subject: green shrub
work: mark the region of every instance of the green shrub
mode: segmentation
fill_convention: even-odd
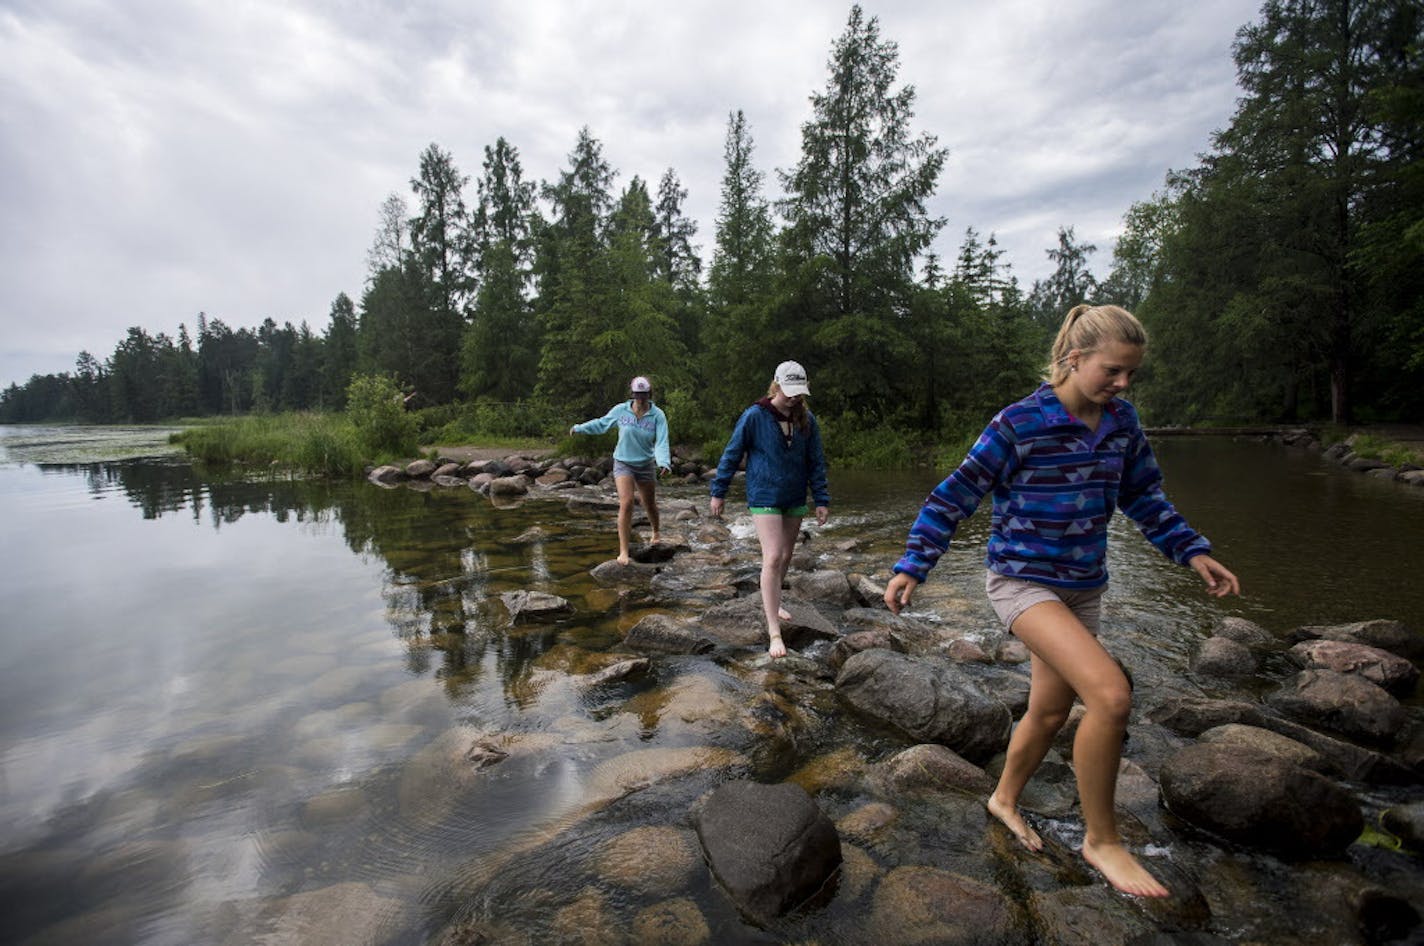
[[[173,437],[197,461],[213,467],[243,467],[270,471],[274,466],[297,472],[327,476],[361,476],[367,460],[354,427],[345,416],[337,414],[295,413],[243,417],[186,429]]]
[[[418,447],[417,424],[415,418],[404,410],[402,393],[395,380],[388,376],[359,374],[354,376],[347,389],[347,415],[355,429],[358,443],[371,458],[408,457],[415,454]]]

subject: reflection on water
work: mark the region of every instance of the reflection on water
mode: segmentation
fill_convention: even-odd
[[[0,462],[0,516],[6,524],[0,578],[0,907],[17,942],[42,932],[58,941],[174,943],[243,941],[277,914],[289,924],[312,912],[359,930],[384,929],[386,941],[416,943],[468,913],[474,891],[512,917],[540,918],[547,892],[597,883],[598,861],[626,831],[650,825],[686,828],[685,809],[729,770],[779,780],[833,750],[876,759],[883,734],[848,728],[829,692],[801,689],[754,663],[659,657],[648,679],[590,688],[581,678],[609,664],[623,633],[648,609],[638,595],[597,587],[587,573],[616,547],[610,516],[572,513],[556,498],[501,508],[469,490],[385,490],[363,483],[208,481],[173,459],[38,465]],[[1191,689],[1179,671],[1185,656],[1223,613],[1242,614],[1278,632],[1302,624],[1394,616],[1424,627],[1424,593],[1406,574],[1424,524],[1424,492],[1329,469],[1312,457],[1269,446],[1209,440],[1158,444],[1172,497],[1243,579],[1247,597],[1223,603],[1204,597],[1191,573],[1165,563],[1126,522],[1115,524],[1105,636],[1146,688]],[[931,473],[833,475],[833,522],[814,541],[824,549],[851,539],[862,571],[886,570],[934,477]],[[916,604],[935,617],[994,634],[994,617],[983,600],[981,559],[987,515],[971,520]],[[575,613],[550,623],[510,626],[498,594],[526,588],[569,598]],[[689,893],[726,941],[753,936],[700,874]],[[610,805],[618,772],[646,764],[681,776]],[[658,891],[613,890],[613,909],[635,911],[659,900]],[[474,738],[504,760],[476,771],[466,755]],[[688,722],[673,708],[691,700],[718,725]],[[703,500],[700,487],[672,486],[660,496]],[[833,943],[834,904],[817,932]],[[732,523],[741,549],[753,541],[742,522]]]

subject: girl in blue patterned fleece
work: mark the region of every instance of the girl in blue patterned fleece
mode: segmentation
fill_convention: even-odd
[[[660,541],[660,520],[655,491],[657,475],[670,470],[670,455],[668,425],[665,415],[651,400],[651,385],[648,378],[639,375],[630,382],[631,399],[614,405],[604,416],[570,427],[570,434],[601,434],[616,426],[620,432],[613,456],[614,462],[613,473],[620,504],[618,519],[619,552],[617,560],[621,565],[629,565],[635,488],[641,499],[652,529],[651,541],[654,545]]]
[[[1032,656],[1029,707],[1012,734],[1002,775],[986,806],[1029,850],[1041,850],[1042,840],[1017,810],[1018,798],[1067,719],[1076,696],[1086,709],[1074,739],[1073,760],[1086,830],[1082,856],[1115,887],[1134,896],[1165,896],[1169,891],[1143,867],[1121,841],[1114,810],[1116,780],[1132,692],[1123,670],[1097,640],[1101,598],[1109,576],[1105,562],[1108,520],[1119,506],[1165,556],[1198,572],[1211,595],[1240,594],[1238,578],[1210,556],[1211,544],[1188,525],[1163,494],[1162,476],[1131,404],[1119,399],[1143,359],[1147,333],[1135,317],[1121,307],[1079,305],[1068,313],[1053,346],[1046,384],[996,415],[958,469],[934,489],[919,513],[885,594],[886,605],[897,614],[948,546],[959,522],[971,515],[986,495],[992,496],[992,527],[986,555],[988,596],[1005,626],[1028,646]]]

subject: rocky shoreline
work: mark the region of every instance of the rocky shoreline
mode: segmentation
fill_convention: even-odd
[[[827,904],[857,903],[855,923],[838,926],[828,942],[922,943],[1419,942],[1424,935],[1424,800],[1424,714],[1415,700],[1424,633],[1391,620],[1269,629],[1240,618],[1224,617],[1179,670],[1212,697],[1169,697],[1138,691],[1119,778],[1118,804],[1126,839],[1173,893],[1164,901],[1140,901],[1114,893],[1074,853],[1080,830],[1071,762],[1074,715],[1024,798],[1025,811],[1049,842],[1041,854],[1025,852],[983,809],[1013,723],[1027,707],[1028,654],[1014,638],[967,632],[955,613],[896,617],[882,606],[883,562],[867,560],[852,540],[822,547],[808,538],[799,548],[788,583],[787,659],[766,659],[754,547],[689,499],[664,499],[665,543],[637,548],[631,565],[603,561],[590,574],[626,611],[647,612],[586,670],[581,684],[616,701],[659,677],[656,715],[686,729],[691,744],[679,749],[646,749],[614,760],[580,817],[586,820],[639,792],[711,778],[713,787],[665,811],[662,826],[636,828],[608,843],[638,851],[625,880],[537,894],[554,935],[584,943],[717,942],[690,893],[710,879],[753,929],[807,936]],[[424,462],[371,474],[381,485],[466,486],[500,501],[561,500],[571,516],[616,508],[598,461],[513,457],[455,465]],[[546,751],[518,734],[452,735],[441,756],[445,779],[478,780],[513,754]],[[525,924],[478,910],[437,937],[442,944],[540,941]],[[576,605],[544,591],[518,591],[501,596],[510,627],[558,626]],[[464,902],[500,902],[500,879],[492,868],[457,893]],[[617,907],[619,883],[657,892],[657,903],[630,918]],[[789,775],[770,784],[748,776],[782,753],[797,759]],[[842,727],[877,733],[880,754],[852,750]],[[680,458],[674,474],[689,484],[711,477],[705,466]],[[509,859],[559,856],[553,838],[507,855]],[[509,541],[541,541],[535,530]]]

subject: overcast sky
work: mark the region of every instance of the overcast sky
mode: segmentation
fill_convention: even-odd
[[[131,325],[175,335],[180,322],[194,332],[199,311],[237,328],[271,318],[324,329],[332,300],[343,291],[359,302],[381,201],[393,191],[407,197],[422,149],[437,142],[474,181],[486,147],[502,135],[519,150],[527,180],[553,180],[586,124],[624,185],[636,173],[653,189],[668,166],[680,176],[704,260],[710,259],[729,111],[745,111],[771,198],[780,194],[775,171],[795,165],[810,95],[825,88],[830,44],[844,30],[851,4],[808,0],[449,0],[439,3],[380,0],[123,0],[0,0],[0,386],[72,367],[81,349],[106,360]],[[1124,212],[1162,186],[1167,169],[1191,167],[1230,117],[1238,94],[1230,51],[1236,29],[1257,18],[1259,0],[886,0],[862,5],[900,52],[899,81],[917,89],[915,127],[950,150],[932,211],[948,220],[935,249],[952,260],[967,227],[996,236],[1025,289],[1050,269],[1045,253],[1064,224],[1097,247],[1092,269],[1105,277]]]

